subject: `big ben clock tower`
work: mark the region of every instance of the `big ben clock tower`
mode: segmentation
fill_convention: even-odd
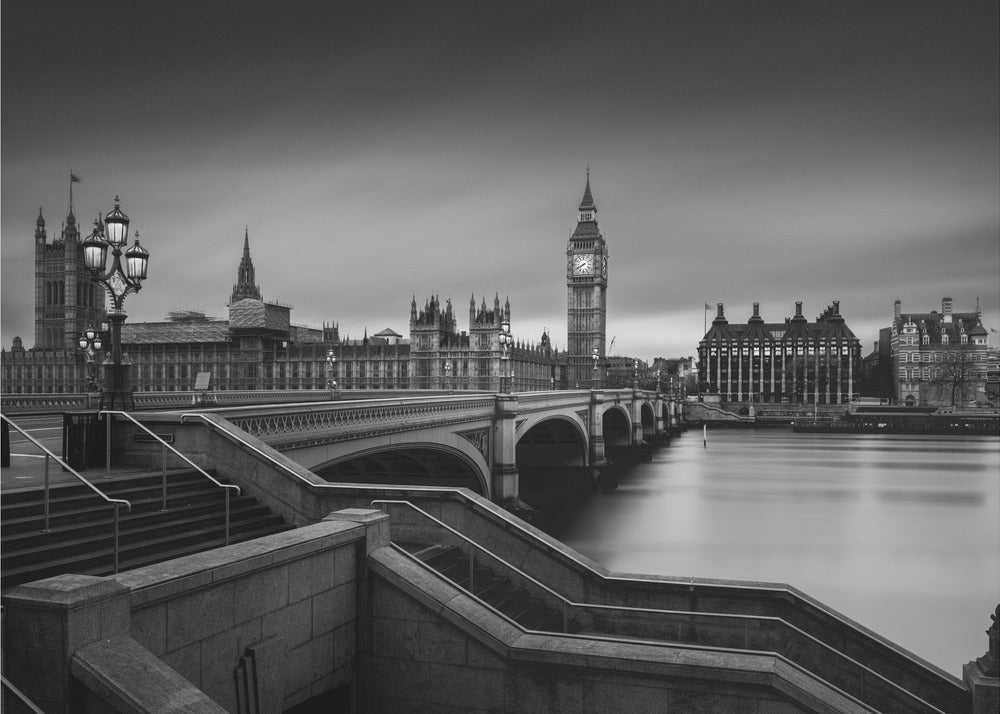
[[[606,299],[608,268],[608,251],[604,238],[597,226],[597,209],[591,193],[588,167],[586,187],[578,211],[578,223],[566,246],[568,299],[567,321],[569,373],[569,387],[590,388],[595,378],[603,380],[606,344]],[[593,356],[596,347],[600,365],[595,376]]]

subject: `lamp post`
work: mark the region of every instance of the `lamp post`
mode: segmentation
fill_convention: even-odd
[[[105,379],[99,409],[114,409],[117,400],[123,410],[135,407],[130,377],[131,364],[127,357],[123,358],[121,347],[121,327],[127,316],[123,308],[126,295],[141,290],[141,283],[147,276],[149,253],[139,243],[139,232],[135,231],[135,243],[122,253],[128,237],[129,219],[121,210],[119,196],[115,196],[115,209],[104,218],[102,227],[100,220],[95,220],[94,230],[82,243],[85,267],[91,272],[91,280],[103,285],[111,298],[111,310],[107,313],[111,329],[111,351],[104,361]],[[110,248],[112,258],[110,266],[106,266]]]
[[[633,389],[637,389],[639,386],[639,364],[638,360],[634,360],[633,382],[632,385]]]
[[[98,392],[99,388],[96,380],[94,360],[95,354],[102,349],[103,345],[101,335],[91,325],[80,337],[78,343],[86,358],[87,372],[87,386],[88,392]]]
[[[451,390],[451,384],[452,364],[451,360],[446,360],[444,365],[445,375],[445,387],[450,394]]]
[[[592,348],[592,359],[593,363],[592,376],[592,389],[598,389],[598,369],[599,351],[597,347]]]
[[[656,392],[660,394],[661,388],[661,371],[659,368],[656,373]]]
[[[335,379],[335,366],[337,359],[332,348],[330,348],[327,353],[326,357],[327,367],[327,386],[331,391],[331,399],[334,399],[336,395],[337,383]]]
[[[509,393],[511,388],[509,371],[510,351],[513,343],[513,339],[510,330],[510,323],[505,319],[501,324],[499,339],[501,350],[501,363],[500,388],[502,393]]]

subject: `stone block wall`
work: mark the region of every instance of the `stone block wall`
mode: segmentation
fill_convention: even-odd
[[[122,574],[115,579],[131,589],[131,630],[133,638],[229,711],[238,711],[236,675],[250,649],[261,648],[266,642],[267,662],[258,661],[252,676],[283,692],[283,709],[353,681],[357,626],[358,541],[364,537],[365,527],[346,522],[324,523]]]
[[[363,695],[369,711],[386,712],[565,712],[602,714],[609,711],[666,711],[765,712],[780,714],[811,711],[830,712],[863,712],[865,708],[807,677],[779,659],[764,655],[699,651],[524,632],[444,582],[430,576],[387,547],[369,557],[370,648],[366,663],[372,682],[392,682],[392,687],[369,687]]]
[[[388,543],[388,516],[379,512],[357,510],[334,513],[314,525],[106,577],[63,575],[22,585],[4,595],[4,675],[47,712],[71,711],[74,705],[113,706],[113,702],[153,702],[151,712],[182,694],[192,707],[184,711],[248,710],[274,714],[316,696],[356,682],[363,581],[365,552]],[[195,694],[203,704],[193,705]]]

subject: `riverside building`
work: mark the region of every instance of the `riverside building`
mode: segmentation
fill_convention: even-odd
[[[880,330],[879,344],[880,364],[885,364],[890,377],[892,403],[904,406],[969,406],[987,402],[987,381],[989,373],[996,370],[996,352],[990,350],[987,331],[982,324],[982,313],[978,301],[974,312],[955,312],[952,297],[943,297],[940,311],[918,312],[903,312],[901,300],[895,300],[892,325]]]
[[[861,372],[861,345],[840,314],[839,301],[835,301],[812,323],[802,313],[802,302],[795,302],[795,315],[781,323],[766,323],[760,314],[759,303],[753,303],[753,314],[746,324],[730,324],[724,313],[724,305],[718,302],[717,315],[699,345],[699,390],[702,395],[713,395],[722,401],[733,402],[791,404],[847,404],[858,395]]]

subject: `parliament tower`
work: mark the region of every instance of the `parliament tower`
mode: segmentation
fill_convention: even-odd
[[[597,208],[592,197],[588,169],[586,186],[578,211],[578,223],[567,244],[567,271],[568,305],[567,313],[568,357],[568,383],[570,387],[589,388],[595,378],[602,382],[606,353],[606,301],[608,270],[608,251],[604,238],[597,226]],[[596,347],[600,365],[595,376],[593,353]]]
[[[35,255],[35,305],[34,312],[35,335],[34,348],[74,348],[81,333],[91,326],[100,330],[107,317],[104,288],[90,280],[90,274],[84,265],[82,241],[73,210],[71,185],[69,210],[59,236],[49,242],[44,218],[40,208],[34,235]]]

